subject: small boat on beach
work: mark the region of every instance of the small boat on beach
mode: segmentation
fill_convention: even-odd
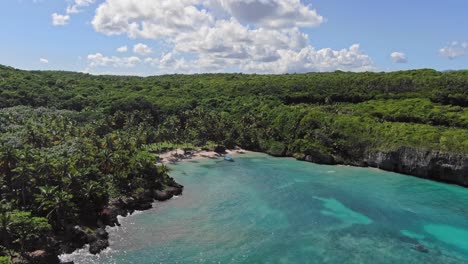
[[[226,155],[224,158],[225,161],[228,161],[233,162],[234,160],[231,155]]]

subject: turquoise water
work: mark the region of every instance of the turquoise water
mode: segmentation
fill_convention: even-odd
[[[172,175],[185,186],[184,195],[163,203],[156,203],[154,209],[122,219],[122,227],[110,229],[111,248],[97,257],[78,252],[70,257],[77,263],[136,263],[140,264],[161,263],[373,263],[468,263],[468,189],[372,169],[337,166],[326,166],[296,161],[292,159],[274,158],[259,153],[234,156],[237,161],[209,160],[189,161],[173,166]]]

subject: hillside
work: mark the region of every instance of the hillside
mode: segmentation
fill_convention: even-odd
[[[166,167],[156,167],[154,160],[157,153],[168,146],[203,147],[210,145],[238,146],[279,156],[293,156],[299,159],[320,163],[379,167],[383,169],[468,186],[468,71],[439,72],[429,69],[386,73],[350,73],[346,72],[270,75],[223,74],[173,75],[146,77],[98,76],[72,72],[26,71],[0,66],[0,173],[2,206],[0,212],[4,219],[14,219],[10,227],[1,229],[4,249],[23,252],[32,251],[47,243],[52,249],[55,242],[63,245],[59,252],[65,252],[89,242],[87,237],[75,245],[74,231],[69,229],[77,224],[96,230],[104,223],[103,209],[120,197],[143,200],[146,204],[157,196],[154,192],[181,188],[169,175]],[[44,237],[52,233],[53,240],[44,241]],[[20,227],[28,233],[17,231],[13,228]]]

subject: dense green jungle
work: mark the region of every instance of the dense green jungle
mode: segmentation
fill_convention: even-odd
[[[370,166],[462,185],[468,185],[466,161],[468,153],[468,70],[443,72],[427,69],[384,73],[368,72],[361,73],[341,72],[273,75],[222,74],[174,75],[144,77],[116,76],[96,76],[83,73],[52,71],[25,71],[0,65],[0,263],[9,263],[12,256],[20,256],[39,249],[59,254],[89,242],[89,236],[76,244],[77,225],[84,234],[95,235],[106,222],[103,218],[103,211],[111,202],[123,197],[138,199],[148,196],[147,192],[162,191],[172,188],[182,188],[170,176],[170,168],[155,163],[159,152],[178,147],[187,150],[224,146],[231,149],[236,146],[277,156],[288,156],[319,163]],[[401,157],[433,158],[426,163],[402,164]],[[382,161],[381,155],[395,156],[396,162]]]

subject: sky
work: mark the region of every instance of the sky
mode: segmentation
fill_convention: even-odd
[[[342,71],[391,71],[424,68],[443,70],[468,69],[468,0],[389,0],[385,1],[365,0],[354,1],[344,0],[73,0],[1,0],[0,5],[0,64],[28,70],[61,70],[85,72],[94,74],[151,75],[175,73],[235,72],[254,73],[280,73]]]

